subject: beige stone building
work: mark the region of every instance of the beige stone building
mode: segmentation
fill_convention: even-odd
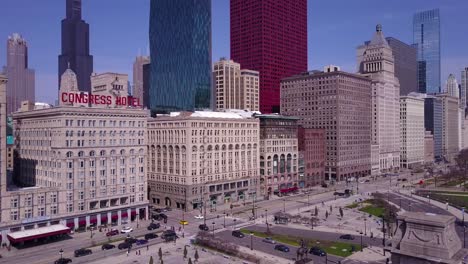
[[[440,98],[442,102],[442,155],[449,161],[453,161],[460,149],[460,143],[462,140],[460,137],[461,124],[460,123],[461,119],[460,114],[459,102],[458,98],[451,96],[447,94],[439,94],[435,96]]]
[[[222,57],[220,61],[214,63],[213,70],[213,75],[215,90],[215,105],[217,110],[232,109],[240,109],[252,111],[259,111],[259,72],[257,71],[242,69],[240,64]]]
[[[425,131],[424,144],[424,162],[427,164],[432,164],[434,161],[434,138],[431,132],[429,131]]]
[[[91,77],[91,90],[93,95],[104,96],[112,95],[113,99],[110,104],[92,104],[93,106],[98,107],[104,105],[110,108],[121,107],[119,108],[124,108],[128,105],[126,104],[115,105],[119,102],[114,98],[125,98],[126,101],[128,96],[128,76],[129,75],[125,74],[106,72],[107,73],[98,74],[94,73]]]
[[[410,96],[402,96],[400,99],[400,126],[401,140],[400,163],[400,168],[414,168],[423,164],[425,159],[425,144],[424,109],[424,99],[422,98]]]
[[[203,203],[215,210],[217,205],[235,203],[255,198],[259,185],[259,122],[248,113],[242,112],[219,112],[197,111],[192,113],[182,112],[148,119],[148,144],[149,148],[148,179],[150,191],[150,202],[156,205],[190,210],[202,208]]]

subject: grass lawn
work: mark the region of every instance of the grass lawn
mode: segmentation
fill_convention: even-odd
[[[353,202],[353,203],[346,206],[344,207],[346,208],[353,209],[358,207],[359,205],[359,203],[357,203]]]
[[[316,240],[304,239],[309,242],[308,247],[317,246],[321,247],[324,250],[329,254],[338,256],[345,257],[352,255],[351,250],[353,245],[355,250],[355,251],[359,251],[361,247],[357,244],[346,243],[344,242],[340,242],[321,240]],[[253,231],[246,229],[241,229],[240,231],[245,234],[249,236],[251,232],[256,236],[261,238],[270,237],[276,241],[280,243],[289,245],[299,247],[301,238],[300,237],[283,235],[276,234],[270,233],[272,234],[267,234],[263,232]],[[344,251],[342,250],[347,249]]]
[[[358,210],[372,215],[379,217],[384,214],[384,208],[380,207],[377,207],[373,205],[368,205]]]

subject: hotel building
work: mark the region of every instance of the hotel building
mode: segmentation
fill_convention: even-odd
[[[425,138],[424,115],[424,99],[420,97],[406,96],[402,96],[400,99],[400,113],[401,141],[400,164],[400,168],[414,168],[424,164],[425,156]]]

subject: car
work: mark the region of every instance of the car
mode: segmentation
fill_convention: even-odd
[[[161,238],[164,239],[170,238],[171,237],[175,237],[177,236],[175,232],[176,231],[169,230],[164,231],[161,235]]]
[[[144,237],[146,240],[153,239],[154,239],[158,237],[158,235],[154,233],[148,233],[147,234],[146,233]]]
[[[339,238],[341,239],[348,240],[354,240],[354,236],[353,236],[350,234],[345,234],[343,236],[342,234]]]
[[[162,209],[158,208],[157,208],[153,210],[157,213],[161,213],[162,211]]]
[[[345,194],[346,193],[338,192],[334,192],[334,194],[332,195],[339,196],[344,196]]]
[[[92,254],[92,250],[83,248],[79,249],[74,251],[74,255],[75,257],[79,257],[88,255]]]
[[[129,233],[133,231],[133,228],[128,226],[126,226],[122,228],[120,232],[123,233]]]
[[[109,250],[115,248],[115,245],[111,244],[106,244],[102,245],[101,249],[104,250]]]
[[[366,183],[370,182],[370,180],[368,179],[366,179],[365,182]]]
[[[233,232],[232,230],[232,236],[239,237],[237,238],[242,238],[246,236],[242,233],[242,232],[238,230],[234,230]]]
[[[131,243],[123,242],[124,243],[120,243],[118,246],[118,248],[119,250],[131,248],[132,247]]]
[[[110,231],[106,233],[106,236],[112,236],[120,234],[118,233],[120,232],[116,229],[111,229]]]
[[[401,181],[405,182],[409,180],[405,179],[407,178],[403,178]]]
[[[321,185],[321,187],[326,188],[328,187],[328,185],[324,183]]]
[[[187,225],[190,223],[188,221],[184,220],[180,220],[179,223],[181,225]]]
[[[158,214],[154,214],[152,215],[152,219],[156,220],[157,221],[163,220],[168,218],[167,215],[166,215],[162,213]]]
[[[278,244],[280,245],[277,245],[273,248],[276,250],[284,252],[288,252],[290,251],[289,247],[288,247],[284,245]]]
[[[311,248],[309,253],[314,255],[321,256],[326,256],[327,254],[324,250],[319,247],[313,247]]]
[[[172,208],[171,207],[170,207],[163,208],[167,211],[172,211]]]
[[[202,215],[197,215],[193,217],[196,219],[202,219],[205,217]]]
[[[158,223],[150,223],[150,224],[147,228],[147,230],[154,230],[160,228],[160,224]]]
[[[133,244],[137,242],[137,239],[132,237],[129,237],[124,240],[125,242],[126,243]]]
[[[205,224],[201,224],[200,226],[199,224],[199,229],[203,231],[209,231],[209,227]]]
[[[274,244],[277,242],[270,237],[267,237],[262,240],[262,241],[266,243],[273,244]]]
[[[72,262],[72,260],[68,258],[61,258],[57,260],[53,263],[56,264],[67,264]]]
[[[148,240],[144,239],[140,239],[136,241],[136,245],[143,245],[148,243]]]

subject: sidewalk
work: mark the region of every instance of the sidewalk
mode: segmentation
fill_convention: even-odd
[[[428,203],[426,202],[430,201],[430,204],[438,207],[445,210],[447,209],[447,205],[444,203],[434,200],[426,198],[413,194],[411,194],[411,192],[407,190],[403,190],[399,192],[407,195],[416,200],[417,200]],[[450,205],[448,207],[448,212],[450,213],[459,219],[463,219],[463,215],[461,210],[457,208]]]
[[[350,260],[361,261],[365,263],[373,263],[378,262],[385,263],[386,259],[391,257],[390,256],[390,252],[389,254],[387,251],[386,256],[383,256],[383,249],[379,247],[374,247],[370,248],[364,248],[362,252],[358,251],[352,255],[347,258],[346,259],[346,260]]]

